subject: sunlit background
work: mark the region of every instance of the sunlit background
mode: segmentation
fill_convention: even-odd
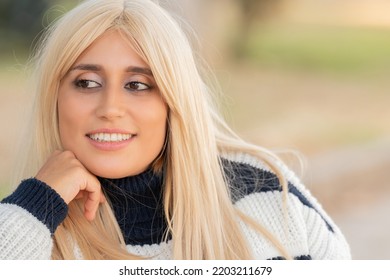
[[[283,156],[299,174],[307,186],[344,232],[350,243],[354,259],[390,259],[390,220],[387,216],[390,211],[390,84],[390,2],[385,0],[160,0],[161,3],[189,25],[181,23],[188,32],[191,26],[198,36],[193,38],[194,46],[198,47],[198,53],[212,68],[221,86],[223,111],[228,121],[242,137],[252,142],[277,151],[290,149],[300,152],[306,163],[306,170],[300,170],[294,157]],[[29,91],[24,66],[40,30],[57,17],[75,5],[79,1],[41,0],[2,0],[0,4],[0,188],[0,198],[11,192],[10,177],[15,153],[21,137]]]

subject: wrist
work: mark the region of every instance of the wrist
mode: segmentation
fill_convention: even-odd
[[[58,226],[66,217],[68,209],[67,205],[60,195],[53,189],[45,183],[35,178],[31,178],[26,180],[23,180],[16,190],[9,196],[4,199],[2,203],[14,204],[23,208],[29,212],[48,227],[52,234],[53,234]]]

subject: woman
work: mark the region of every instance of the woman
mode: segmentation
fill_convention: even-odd
[[[176,22],[160,7],[151,1],[141,0],[91,0],[83,3],[60,19],[48,32],[36,57],[36,114],[23,178],[35,177],[23,181],[11,195],[4,199],[0,205],[0,256],[4,259],[125,259],[146,258],[169,259],[333,259],[350,258],[349,248],[342,234],[298,180],[274,155],[263,149],[246,143],[236,136],[216,112],[210,98],[210,91],[200,76],[188,41]]]

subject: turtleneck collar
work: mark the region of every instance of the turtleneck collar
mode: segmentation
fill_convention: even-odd
[[[166,228],[166,223],[163,210],[163,178],[162,174],[155,174],[151,168],[138,175],[117,179],[113,179],[99,178],[102,187],[112,205],[115,216],[122,231],[126,244],[135,245],[157,244],[161,242]]]

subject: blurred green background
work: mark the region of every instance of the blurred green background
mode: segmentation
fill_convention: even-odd
[[[248,140],[276,151],[291,149],[301,152],[307,168],[303,171],[296,168],[297,162],[293,157],[283,156],[301,176],[303,181],[341,228],[350,242],[354,259],[390,259],[390,222],[387,216],[390,206],[390,109],[390,84],[388,76],[390,72],[390,18],[387,13],[390,9],[390,2],[382,0],[160,0],[162,4],[179,18],[189,23],[199,36],[193,38],[194,44],[199,47],[197,52],[213,69],[224,93],[221,100],[223,111],[228,121],[238,133]],[[1,87],[0,120],[0,198],[11,192],[10,179],[16,146],[20,139],[26,105],[30,102],[24,65],[42,29],[59,16],[79,2],[55,0],[3,0],[0,4],[0,83]]]

